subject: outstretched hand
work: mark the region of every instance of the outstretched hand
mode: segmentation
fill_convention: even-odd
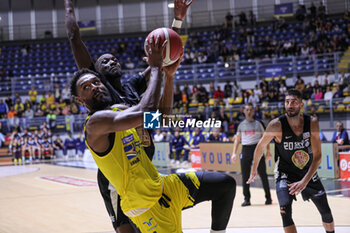
[[[161,45],[159,35],[155,38],[154,34],[153,36],[151,36],[147,42],[148,45],[146,49],[148,50],[148,62],[151,67],[157,67],[161,68],[163,64],[163,51],[168,41],[166,39]]]
[[[294,194],[296,195],[303,191],[305,188],[307,184],[307,183],[302,180],[301,181],[295,182],[291,184],[288,184],[289,188],[289,193],[290,195],[294,195]]]
[[[187,12],[188,7],[193,3],[193,0],[190,0],[188,3],[187,0],[174,0],[174,13],[175,19],[180,20],[184,20],[185,17]]]
[[[245,183],[249,184],[255,181],[255,180],[257,176],[257,171],[255,170],[256,171],[252,170],[249,178],[247,182]]]

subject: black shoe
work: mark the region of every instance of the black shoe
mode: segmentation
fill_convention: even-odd
[[[241,205],[242,207],[249,206],[251,205],[250,201],[245,200]]]
[[[266,205],[271,205],[272,203],[272,199],[266,199],[265,204]]]

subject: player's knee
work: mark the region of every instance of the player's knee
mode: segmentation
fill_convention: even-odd
[[[332,223],[333,221],[333,217],[331,212],[329,210],[329,212],[321,214],[322,218],[322,221],[325,223]]]
[[[226,175],[225,176],[224,182],[223,182],[225,186],[225,190],[226,192],[232,194],[230,195],[234,195],[236,191],[236,182],[235,180],[232,176]]]
[[[280,213],[282,218],[283,226],[284,227],[290,226],[295,224],[294,223],[292,217],[291,205],[286,205],[284,206],[280,206]]]

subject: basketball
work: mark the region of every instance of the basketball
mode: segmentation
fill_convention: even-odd
[[[145,41],[144,46],[144,50],[147,56],[148,56],[148,52],[147,51],[148,45],[147,41],[149,40],[151,36],[155,35],[155,40],[159,34],[160,38],[160,44],[162,44],[165,40],[169,40],[163,52],[163,66],[168,66],[176,62],[180,57],[183,52],[183,45],[180,36],[173,30],[168,28],[162,27],[164,28],[159,28],[154,30],[150,33],[148,35]]]

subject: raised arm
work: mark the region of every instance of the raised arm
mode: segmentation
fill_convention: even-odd
[[[281,138],[282,134],[281,129],[281,124],[278,118],[269,123],[265,132],[256,147],[254,153],[253,164],[250,177],[247,182],[248,184],[254,181],[257,175],[257,170],[260,160],[263,155],[264,149],[268,146],[272,139],[277,138]]]
[[[172,29],[178,33],[179,35],[180,33],[182,22],[184,20],[187,13],[187,11],[189,7],[193,2],[193,0],[190,0],[188,3],[187,0],[174,0],[174,20],[172,24]],[[144,71],[142,73],[146,79],[146,81],[147,83],[149,78],[150,72],[150,67],[149,67]]]
[[[161,46],[158,37],[155,42],[153,37],[150,40],[149,62],[151,69],[151,75],[150,79],[149,84],[145,93],[139,104],[123,111],[115,111],[107,110],[99,111],[92,115],[88,122],[86,126],[87,133],[91,140],[98,138],[102,135],[107,135],[113,132],[125,130],[137,127],[141,125],[142,121],[143,111],[155,110],[158,106],[160,95],[161,90],[162,72],[161,68],[162,66],[162,52],[167,42],[166,40]]]
[[[180,33],[182,22],[184,20],[187,13],[187,11],[189,7],[193,2],[193,0],[190,0],[188,3],[187,0],[174,0],[174,16],[175,18],[172,25],[172,29],[178,33]]]
[[[86,47],[81,38],[79,28],[76,19],[74,11],[74,8],[72,0],[64,0],[65,6],[65,23],[67,35],[69,40],[74,57],[78,69],[86,68],[90,68],[93,67],[93,61]]]
[[[288,185],[290,187],[289,190],[291,195],[301,193],[299,192],[303,191],[306,186],[316,172],[321,163],[321,141],[319,135],[319,124],[317,118],[313,117],[311,117],[311,144],[312,148],[313,158],[312,162],[308,171],[303,178],[303,179],[298,182],[293,183]]]
[[[178,68],[181,62],[183,56],[181,56],[178,61],[171,65],[163,68],[165,73],[164,86],[163,93],[160,100],[159,107],[160,111],[164,114],[168,115],[172,113],[173,103],[173,82],[176,71]]]

